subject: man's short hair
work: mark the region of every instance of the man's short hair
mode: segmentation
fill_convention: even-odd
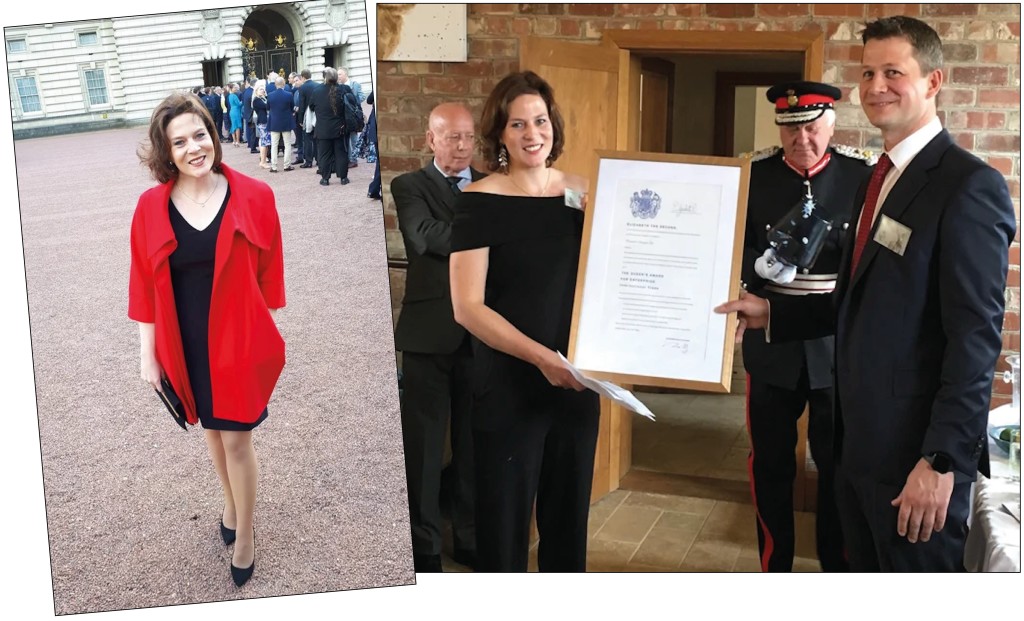
[[[312,79],[311,78],[311,73],[309,69],[308,68],[304,68],[300,73],[301,77],[306,80]]]
[[[825,120],[827,125],[834,128],[836,121],[836,113],[834,109],[828,109],[823,112],[822,116]]]
[[[866,23],[862,35],[862,40],[864,44],[871,40],[877,40],[898,37],[904,38],[910,43],[914,50],[913,54],[921,69],[922,73],[926,74],[943,67],[943,56],[941,40],[937,32],[924,22],[914,18],[905,16],[893,16],[881,18],[873,22]]]

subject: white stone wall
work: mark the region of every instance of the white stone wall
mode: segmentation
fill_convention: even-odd
[[[178,14],[119,18],[112,21],[126,97],[126,118],[131,122],[141,122],[149,118],[155,105],[173,91],[194,87],[203,84],[202,64],[204,47],[208,44],[199,34],[200,12],[191,12]]]
[[[299,68],[309,68],[315,80],[319,81],[324,67],[324,48],[342,45],[346,46],[345,55],[346,59],[345,64],[351,78],[360,83],[364,96],[372,92],[369,41],[368,36],[365,3],[361,0],[334,1],[322,0],[320,1],[298,2],[292,3],[298,12],[307,18],[311,25],[307,30],[305,40],[301,41],[301,49],[298,64]],[[337,6],[346,5],[347,11],[342,12]]]
[[[16,126],[32,127],[47,123],[49,119],[60,118],[67,122],[102,121],[122,116],[126,100],[111,20],[90,21],[47,25],[24,29],[12,28],[5,31],[6,40],[24,38],[28,48],[26,52],[8,54],[8,75],[12,96],[12,117]],[[102,68],[106,77],[108,104],[88,106],[83,68]],[[23,112],[15,85],[15,78],[32,75],[36,77],[36,87],[41,99],[42,110],[38,112]],[[96,31],[100,41],[95,45],[80,46],[78,42],[78,33]]]
[[[132,124],[147,122],[154,106],[171,91],[192,88],[203,83],[202,63],[208,60],[225,59],[227,81],[242,81],[242,50],[239,42],[245,20],[257,5],[243,7],[109,19],[6,30],[7,39],[25,35],[29,51],[8,55],[15,132],[41,127],[97,125],[119,120]],[[272,5],[290,24],[296,36],[297,68],[309,68],[317,80],[324,66],[324,47],[345,45],[345,62],[351,77],[361,83],[364,95],[372,91],[365,3],[361,0],[315,0]],[[90,109],[85,103],[85,87],[80,68],[90,62],[106,69],[110,104],[102,109]],[[43,104],[42,113],[21,114],[12,77],[34,71]],[[94,46],[77,46],[76,32],[91,28],[99,29],[100,43]]]

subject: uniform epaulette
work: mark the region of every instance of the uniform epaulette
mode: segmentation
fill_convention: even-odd
[[[864,150],[846,145],[832,145],[833,149],[839,154],[850,158],[862,160],[869,166],[874,166],[877,161],[879,156],[870,150]]]
[[[769,158],[777,154],[783,150],[779,145],[752,152],[747,152],[740,155],[741,158],[747,158],[754,162]]]

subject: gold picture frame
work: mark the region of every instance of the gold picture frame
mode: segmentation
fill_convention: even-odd
[[[570,334],[569,360],[588,375],[626,385],[644,385],[722,393],[730,392],[737,318],[713,313],[714,306],[739,295],[750,166],[750,159],[621,151],[595,151],[588,208],[586,212]]]

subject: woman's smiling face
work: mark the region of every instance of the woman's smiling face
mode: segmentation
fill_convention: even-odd
[[[180,175],[199,178],[209,174],[214,164],[215,156],[215,150],[213,141],[208,129],[201,118],[196,113],[186,113],[173,118],[168,125],[166,133],[170,152],[170,159],[178,170]]]
[[[510,164],[531,168],[545,166],[553,144],[553,131],[548,108],[543,98],[535,94],[524,94],[515,98],[508,106],[508,121],[501,137],[502,142],[508,149]]]

